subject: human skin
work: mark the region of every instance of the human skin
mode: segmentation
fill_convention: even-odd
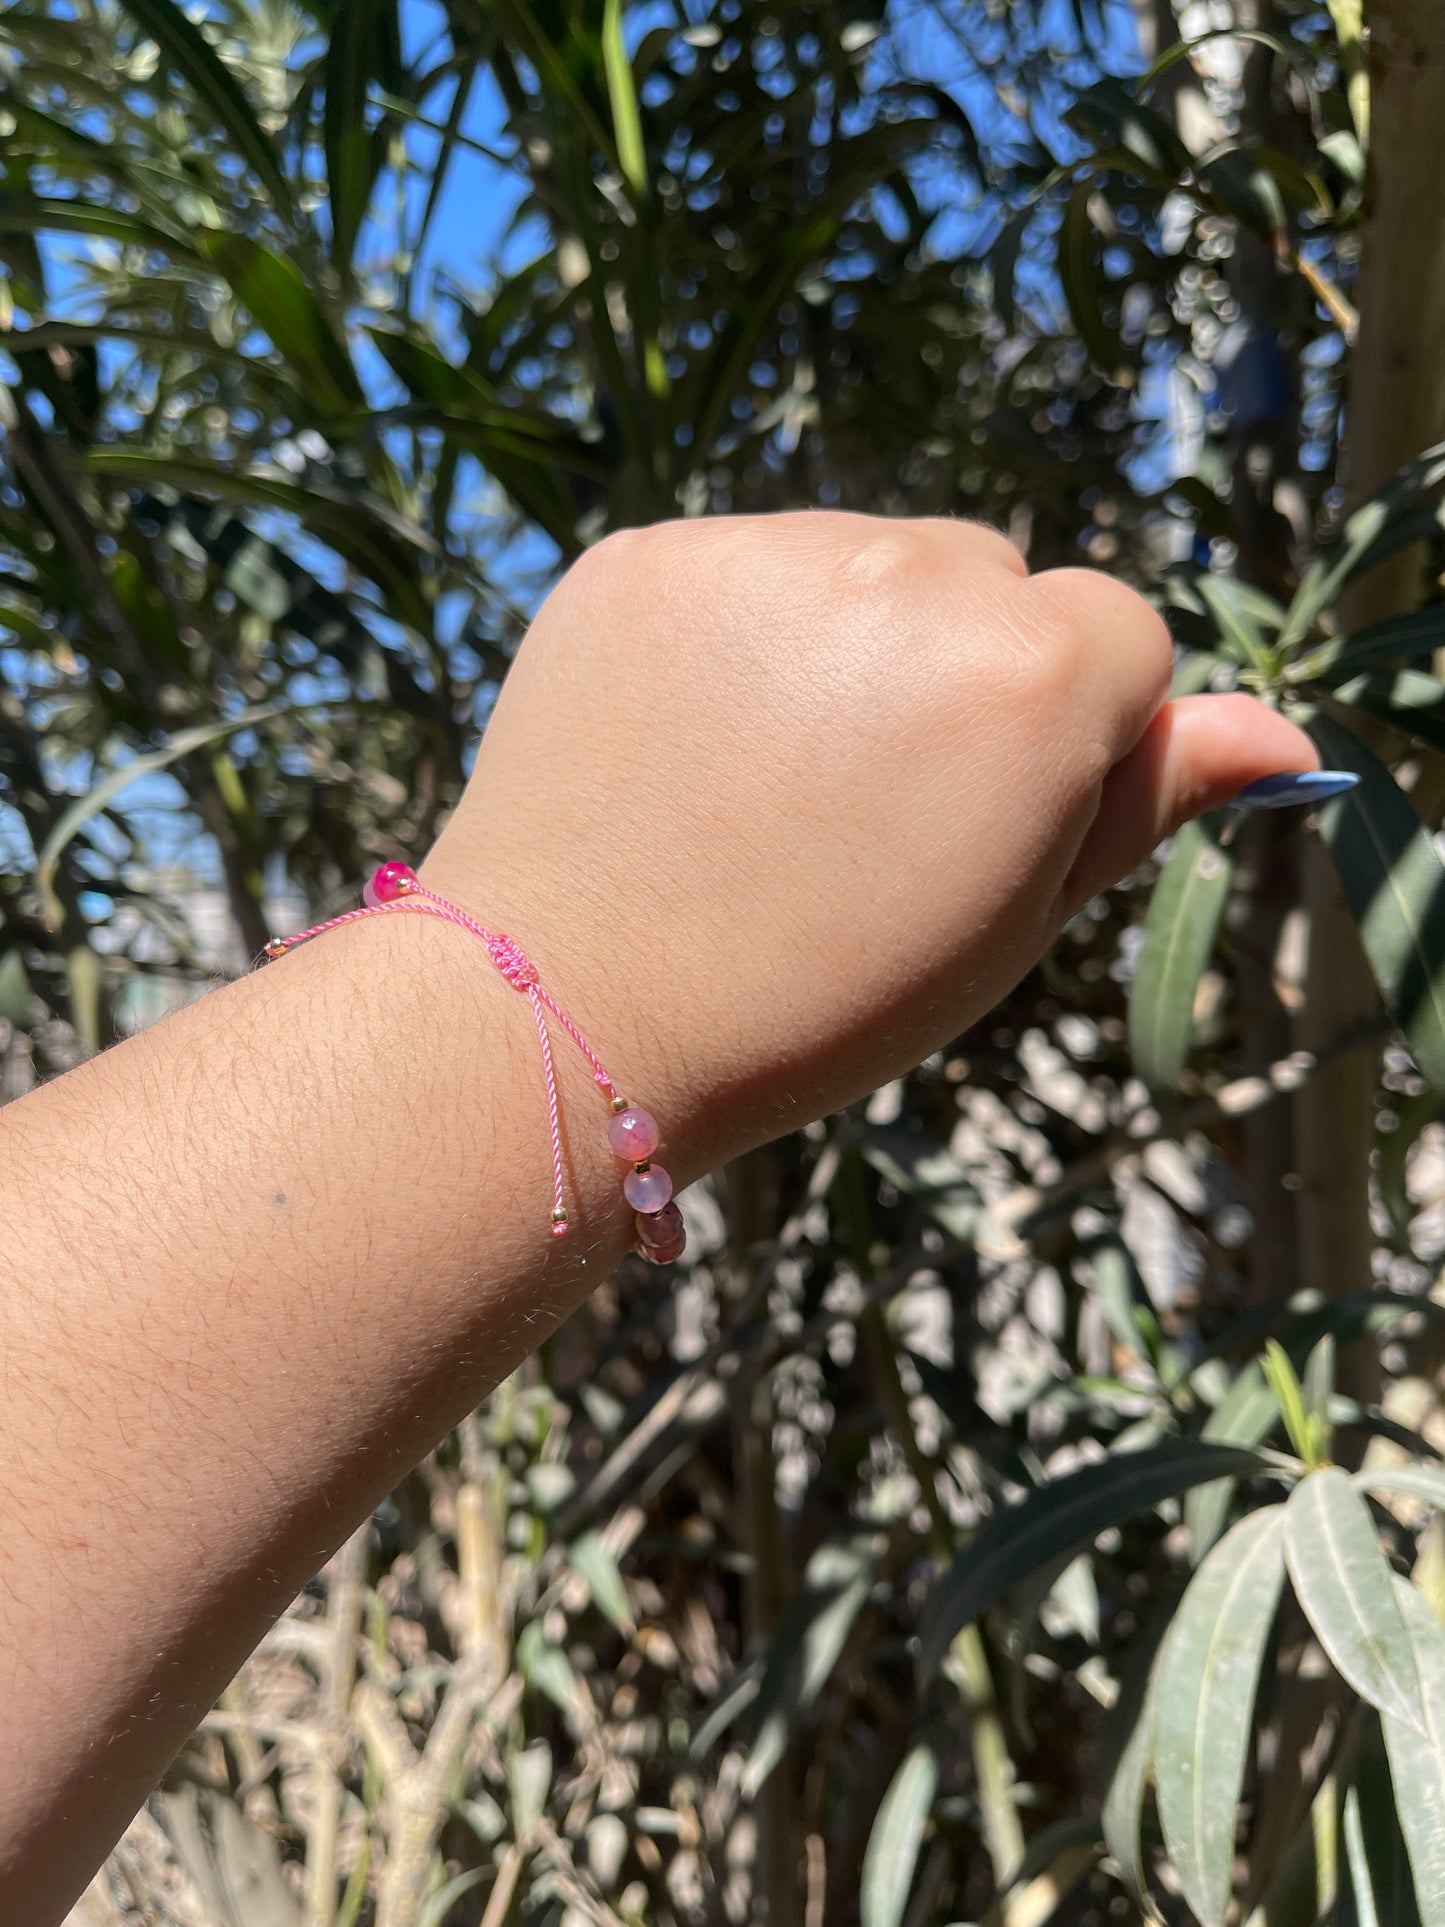
[[[291,1596],[407,1469],[607,1273],[629,1238],[602,1100],[575,1053],[559,1052],[573,1232],[554,1240],[545,1113],[529,1010],[468,937],[428,918],[402,912],[337,931],[190,1007],[11,1107],[0,1118],[0,1204],[6,1227],[0,1300],[0,1462],[6,1510],[0,1601],[0,1887],[7,1919],[58,1921],[194,1724]],[[464,798],[422,869],[423,881],[521,942],[632,1097],[661,1120],[661,1160],[680,1186],[747,1148],[859,1097],[964,1028],[1019,979],[1068,916],[1183,821],[1269,772],[1316,767],[1310,742],[1272,711],[1236,695],[1163,703],[1171,656],[1161,622],[1132,591],[1087,570],[1028,576],[1003,538],[972,525],[812,514],[671,525],[608,539],[572,569],[536,619],[499,701]]]

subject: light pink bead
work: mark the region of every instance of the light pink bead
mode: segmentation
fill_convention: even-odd
[[[364,900],[368,907],[375,907],[395,900],[406,892],[403,886],[417,883],[416,875],[408,864],[393,860],[381,866],[368,881],[363,889]]]
[[[616,1156],[631,1162],[648,1160],[657,1147],[660,1135],[657,1123],[647,1111],[639,1107],[632,1106],[611,1118],[608,1128],[609,1141]]]
[[[655,1213],[637,1213],[636,1226],[639,1238],[646,1245],[669,1245],[685,1233],[681,1212],[675,1202],[669,1202]]]
[[[623,1189],[627,1202],[639,1213],[657,1213],[668,1203],[672,1195],[672,1182],[667,1172],[661,1166],[653,1165],[645,1171],[629,1171],[623,1179]]]

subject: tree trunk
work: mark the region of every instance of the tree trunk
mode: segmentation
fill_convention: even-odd
[[[1445,0],[1379,0],[1367,10],[1372,98],[1368,198],[1357,294],[1361,321],[1347,396],[1344,478],[1348,505],[1355,505],[1428,444],[1445,436],[1445,205],[1439,186],[1439,143],[1445,123]],[[1368,1214],[1368,1187],[1377,1065],[1372,1052],[1344,1056],[1310,1082],[1295,1107],[1301,1187],[1298,1214],[1302,1282],[1337,1295],[1369,1287],[1372,1243]],[[1309,917],[1309,957],[1298,1041],[1307,1050],[1327,1046],[1376,1008],[1377,996],[1327,853],[1313,841],[1306,852],[1305,896]],[[1416,604],[1421,557],[1417,549],[1372,572],[1347,594],[1338,613],[1346,630]]]

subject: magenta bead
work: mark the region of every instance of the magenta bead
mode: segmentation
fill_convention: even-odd
[[[672,1195],[672,1182],[667,1172],[660,1166],[651,1165],[646,1171],[629,1171],[623,1179],[623,1191],[627,1201],[637,1212],[650,1214],[658,1212],[668,1203]]]
[[[638,1213],[636,1217],[636,1227],[639,1238],[646,1246],[659,1246],[671,1244],[684,1235],[684,1226],[681,1212],[675,1202],[670,1202],[654,1213]]]
[[[656,1122],[648,1112],[640,1107],[632,1106],[611,1118],[608,1128],[609,1143],[618,1157],[634,1163],[649,1159],[659,1143],[659,1129]]]
[[[409,865],[398,861],[383,864],[366,883],[363,894],[368,907],[376,907],[395,900],[406,893],[406,887],[416,884],[417,878]]]

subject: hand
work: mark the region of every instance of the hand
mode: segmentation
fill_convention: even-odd
[[[670,524],[607,538],[572,569],[538,615],[505,686],[463,801],[425,869],[425,881],[517,935],[635,1095],[665,1121],[667,1163],[679,1179],[860,1096],[978,1018],[1025,973],[1068,917],[1183,822],[1269,772],[1316,767],[1309,739],[1273,712],[1243,695],[1164,701],[1172,655],[1165,625],[1139,595],[1093,570],[1062,569],[1031,576],[1004,537],[974,524],[801,513]]]

